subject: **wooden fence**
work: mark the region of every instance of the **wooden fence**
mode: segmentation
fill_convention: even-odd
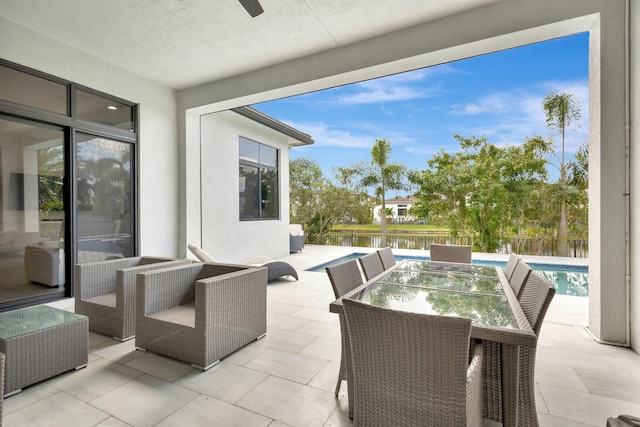
[[[387,243],[391,248],[405,249],[428,250],[431,243],[440,244],[467,245],[472,244],[469,237],[454,238],[448,235],[419,235],[397,234],[387,234]],[[503,244],[498,253],[509,253],[513,252],[524,255],[539,255],[550,256],[555,255],[556,240],[548,238],[515,238]],[[380,247],[380,233],[352,233],[332,232],[327,235],[325,244],[335,246],[376,247]],[[569,250],[565,256],[569,257],[588,258],[588,240],[569,240],[568,244]]]

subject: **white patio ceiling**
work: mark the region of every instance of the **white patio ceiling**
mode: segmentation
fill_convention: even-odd
[[[497,1],[493,0],[260,0],[265,12],[252,19],[237,0],[68,0],[57,2],[46,0],[0,0],[0,16],[103,59],[117,66],[176,89],[181,89],[221,79],[356,42]]]

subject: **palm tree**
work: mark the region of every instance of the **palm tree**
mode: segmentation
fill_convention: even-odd
[[[571,163],[565,160],[565,144],[567,131],[571,129],[572,125],[576,126],[581,116],[578,103],[572,94],[566,93],[558,94],[552,91],[543,99],[543,106],[545,111],[547,127],[557,130],[561,138],[561,152],[556,154],[560,176],[557,187],[557,194],[559,198],[559,214],[557,234],[557,255],[562,256],[567,256],[568,251],[567,240],[567,202],[569,191],[567,179],[567,173]]]
[[[385,198],[387,190],[401,190],[406,188],[405,179],[407,172],[405,165],[395,162],[390,162],[391,142],[385,138],[376,140],[371,152],[371,162],[369,167],[363,169],[361,174],[362,178],[362,185],[366,187],[374,187],[376,196],[381,199],[381,213],[386,212]],[[381,247],[387,247],[387,224],[386,215],[380,214],[381,226]]]

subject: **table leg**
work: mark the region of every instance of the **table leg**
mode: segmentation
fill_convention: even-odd
[[[502,344],[502,388],[503,426],[507,427],[517,426],[518,414],[518,394],[519,372],[518,366],[519,354],[519,347],[515,345]]]

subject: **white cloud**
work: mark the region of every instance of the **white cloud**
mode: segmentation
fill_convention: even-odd
[[[465,105],[453,105],[449,114],[475,116],[476,120],[468,124],[465,129],[460,129],[460,134],[467,136],[474,135],[478,136],[486,135],[491,142],[497,145],[518,144],[522,143],[526,137],[538,136],[558,138],[546,125],[546,118],[543,106],[543,99],[549,92],[564,93],[571,93],[578,99],[582,118],[576,131],[567,135],[567,150],[571,152],[576,151],[583,142],[588,140],[588,83],[583,81],[558,82],[546,82],[534,88],[521,89],[510,92],[500,92],[489,95]]]
[[[345,148],[371,148],[375,139],[369,136],[355,135],[351,131],[333,128],[326,124],[321,122],[301,122],[297,123],[291,122],[285,122],[286,124],[311,135],[315,142],[313,146],[324,147],[331,146]]]

